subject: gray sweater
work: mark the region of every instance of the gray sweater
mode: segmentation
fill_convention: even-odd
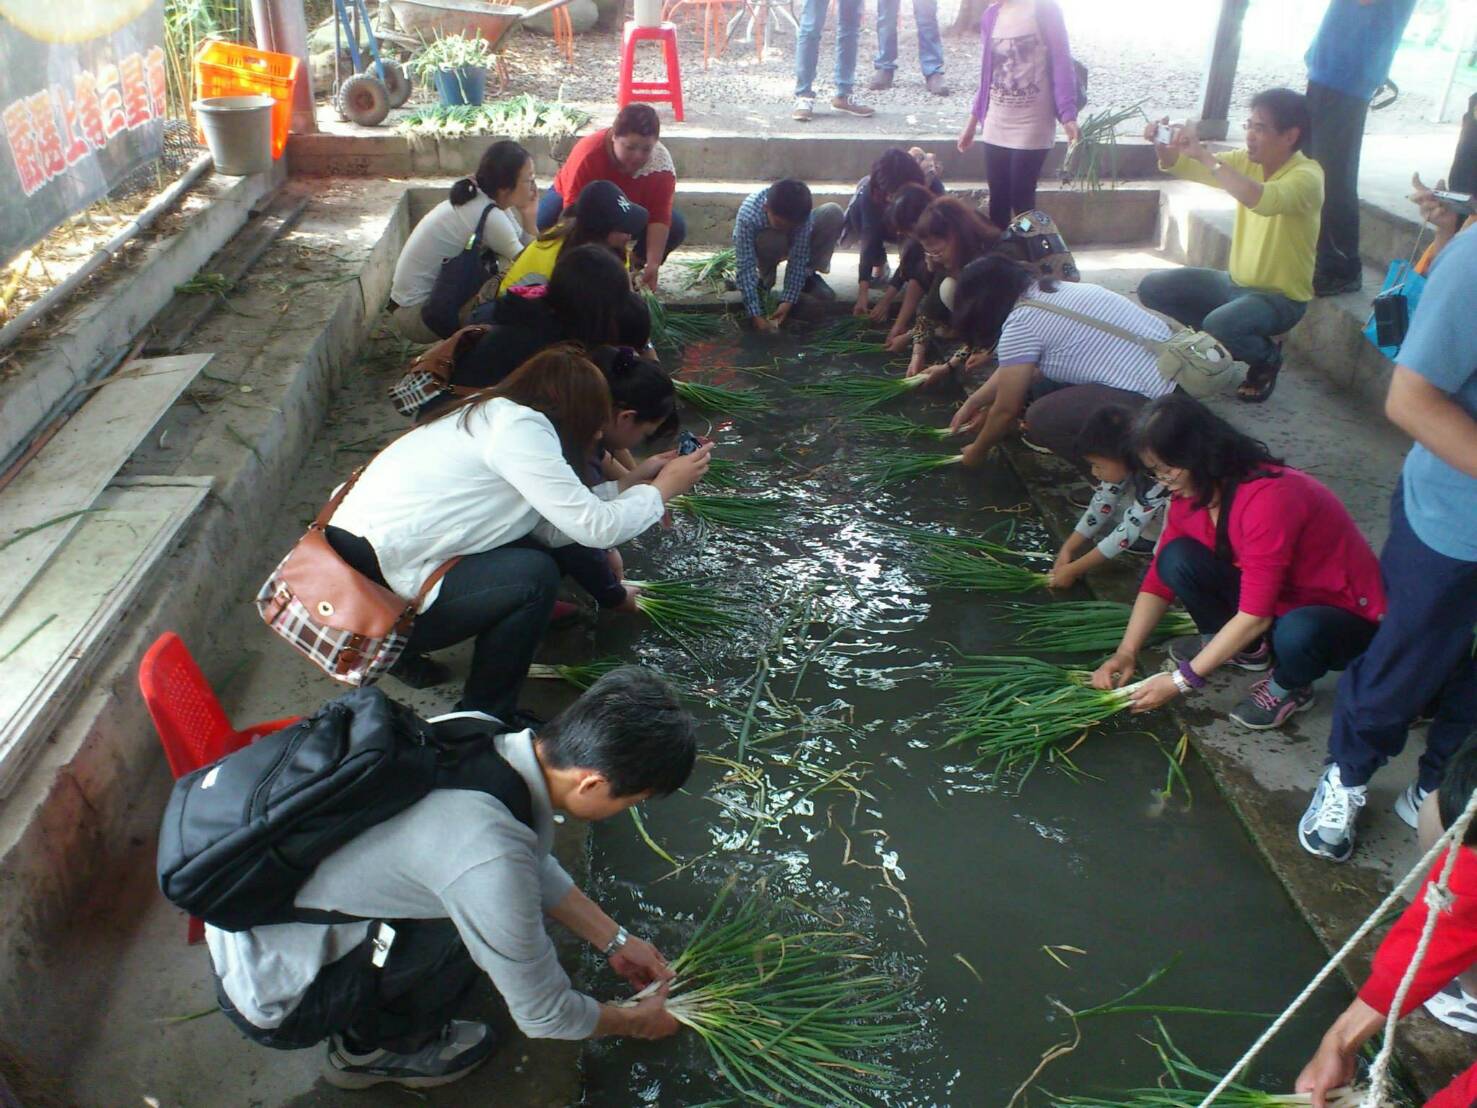
[[[324,860],[301,888],[295,900],[297,907],[341,912],[371,919],[452,919],[474,961],[488,974],[523,1033],[535,1038],[583,1039],[592,1035],[600,1012],[596,1000],[573,990],[544,925],[544,914],[573,888],[572,880],[552,856],[553,814],[548,793],[534,753],[531,730],[497,738],[497,750],[529,785],[536,831],[518,821],[501,802],[482,792],[438,789],[395,816],[367,830]],[[227,996],[249,1022],[265,1029],[284,1022],[323,967],[350,952],[366,938],[369,922],[327,925],[300,923],[276,924],[234,933],[206,927],[207,945]]]

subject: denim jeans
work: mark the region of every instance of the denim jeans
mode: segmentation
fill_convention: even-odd
[[[925,78],[944,70],[944,55],[937,15],[937,0],[913,0],[913,9],[918,35],[918,51],[921,72]],[[874,62],[875,69],[892,71],[897,68],[898,44],[898,31],[900,0],[877,0],[877,37],[878,47]]]
[[[557,222],[565,204],[565,200],[551,185],[540,197],[536,214],[536,222],[540,232],[546,230]],[[663,261],[684,242],[686,233],[686,223],[681,213],[673,208]],[[633,253],[638,261],[645,264],[646,239],[644,233],[632,242]]]
[[[1341,670],[1366,650],[1379,625],[1344,609],[1327,606],[1308,606],[1291,610],[1275,620],[1270,634],[1274,663],[1272,676],[1284,689],[1305,688],[1331,670]],[[1202,634],[1214,635],[1239,611],[1240,571],[1197,540],[1183,536],[1160,548],[1155,562],[1161,579],[1180,599]]]
[[[1249,289],[1236,285],[1224,270],[1188,267],[1151,273],[1142,280],[1137,294],[1143,306],[1164,313],[1188,327],[1207,331],[1223,343],[1235,359],[1253,366],[1278,365],[1280,354],[1270,337],[1290,331],[1304,315],[1307,306],[1274,291]]]
[[[1308,154],[1319,162],[1324,171],[1325,195],[1321,216],[1316,265],[1317,273],[1331,279],[1347,279],[1361,276],[1359,210],[1357,190],[1361,150],[1368,109],[1368,99],[1354,96],[1310,81],[1307,91],[1312,126]]]
[[[1428,790],[1438,785],[1447,760],[1477,728],[1477,665],[1472,658],[1472,630],[1477,621],[1477,563],[1449,558],[1425,545],[1410,527],[1403,505],[1403,485],[1397,484],[1391,507],[1389,537],[1381,553],[1381,569],[1389,607],[1369,650],[1349,667],[1340,681],[1330,742],[1330,759],[1338,764],[1344,784],[1364,784],[1380,766],[1403,750],[1411,720],[1428,707],[1433,715],[1419,767],[1419,784]]]
[[[825,24],[828,0],[805,0],[796,41],[796,98],[811,98],[815,96],[814,85],[819,59],[820,40]],[[834,75],[835,96],[848,98],[854,85],[863,0],[837,0],[838,18]]]

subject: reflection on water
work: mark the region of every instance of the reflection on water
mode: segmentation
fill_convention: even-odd
[[[971,765],[967,748],[937,749],[950,730],[931,678],[949,666],[953,653],[1021,653],[989,596],[930,589],[912,567],[898,525],[939,527],[973,534],[1012,520],[1018,545],[1049,548],[1047,530],[1022,510],[1026,492],[1002,461],[976,473],[949,468],[907,485],[868,491],[851,474],[870,449],[947,449],[868,438],[819,400],[798,397],[784,387],[830,373],[881,372],[880,365],[774,364],[786,345],[735,339],[690,350],[686,374],[708,383],[760,388],[775,399],[775,414],[758,420],[685,421],[718,441],[718,456],[736,462],[741,491],[784,497],[792,526],[780,535],[757,536],[703,527],[687,517],[623,550],[633,578],[707,577],[720,581],[754,613],[747,631],[716,642],[677,644],[637,621],[605,617],[591,653],[633,658],[689,681],[706,751],[687,790],[644,807],[644,826],[679,867],[658,858],[624,818],[597,827],[593,837],[592,892],[616,917],[674,955],[725,879],[768,876],[775,891],[846,920],[877,945],[885,968],[916,985],[923,1030],[891,1052],[907,1081],[878,1104],[1002,1105],[1066,1028],[1054,1000],[1081,1009],[1117,995],[1181,952],[1176,969],[1145,1000],[1205,1007],[1278,1011],[1321,962],[1319,948],[1196,763],[1186,766],[1191,795],[1164,797],[1166,748],[1137,721],[1109,726],[1072,753],[1082,779],[1039,768],[1022,790]],[[728,1095],[695,1035],[660,1043],[595,1042],[586,1051],[587,1104],[696,1106]],[[1119,1016],[1094,1020],[1077,1051],[1050,1066],[1040,1084],[1060,1093],[1151,1084],[1159,1073],[1147,1017]],[[1254,1021],[1180,1016],[1168,1023],[1177,1044],[1210,1069],[1232,1062],[1262,1026]],[[1266,1079],[1284,1089],[1345,997],[1334,987],[1267,1054]],[[922,422],[946,423],[951,401],[912,395],[896,406]],[[593,955],[583,983],[601,996],[615,996],[617,983]],[[783,379],[746,375],[747,364]]]

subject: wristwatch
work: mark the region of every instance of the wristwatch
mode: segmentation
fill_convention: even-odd
[[[603,954],[608,958],[620,951],[629,940],[630,936],[626,929],[618,923],[616,932],[610,941],[603,949]]]

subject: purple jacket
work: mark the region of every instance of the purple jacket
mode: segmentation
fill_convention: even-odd
[[[1061,122],[1077,120],[1077,84],[1064,19],[1055,0],[1037,0],[1036,16],[1038,25],[1046,43],[1051,61],[1052,84],[1057,119]],[[998,1],[985,9],[981,22],[982,57],[980,86],[973,107],[973,114],[982,122],[988,113],[992,73],[992,53],[990,45],[1000,8]]]

